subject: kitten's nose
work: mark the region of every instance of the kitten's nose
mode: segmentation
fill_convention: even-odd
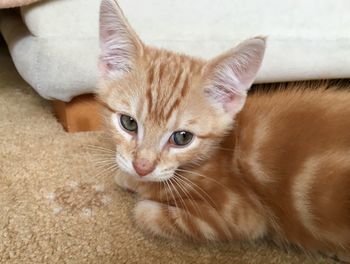
[[[145,176],[153,171],[154,171],[155,167],[154,163],[153,163],[146,159],[142,158],[140,159],[138,159],[132,163],[134,168],[138,175],[142,177]]]

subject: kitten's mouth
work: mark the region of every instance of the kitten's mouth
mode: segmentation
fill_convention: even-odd
[[[127,174],[135,180],[139,182],[147,183],[158,182],[164,182],[170,179],[175,176],[176,170],[175,170],[170,173],[165,174],[161,175],[158,175],[153,172],[150,173],[146,175],[141,176],[135,172],[127,172]]]
[[[140,177],[139,175],[135,176],[137,177],[137,181],[144,182],[150,182],[148,183],[155,182],[164,182],[172,178],[173,177],[173,173],[171,176],[162,177],[156,176],[152,174],[150,174]]]

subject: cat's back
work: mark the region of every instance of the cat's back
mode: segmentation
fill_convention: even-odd
[[[271,218],[280,219],[278,225],[290,241],[312,248],[318,243],[320,247],[326,240],[332,244],[344,244],[350,248],[350,85],[348,90],[326,89],[322,86],[310,89],[292,86],[286,89],[268,92],[257,92],[249,97],[244,108],[237,118],[236,128],[237,138],[237,158],[248,182],[270,210]]]
[[[241,132],[241,136],[250,135],[253,140],[264,141],[273,140],[275,145],[282,144],[286,147],[290,146],[293,149],[296,145],[304,151],[311,150],[319,150],[331,146],[335,148],[350,148],[350,82],[347,89],[336,89],[336,86],[325,89],[326,85],[320,85],[310,88],[303,88],[302,84],[297,85],[292,83],[288,88],[266,92],[257,92],[248,98],[244,109],[238,117],[239,129],[242,128]],[[298,145],[301,141],[303,145]]]

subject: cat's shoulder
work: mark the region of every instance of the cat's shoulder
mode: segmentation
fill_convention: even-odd
[[[242,116],[253,114],[259,116],[269,114],[269,115],[284,114],[288,112],[295,112],[304,113],[316,111],[332,111],[335,107],[339,108],[349,108],[348,106],[350,102],[350,80],[340,80],[334,81],[329,80],[325,81],[312,81],[296,82],[272,84],[263,84],[254,86],[252,94],[249,95],[247,99],[244,111],[242,111]]]
[[[350,106],[350,82],[314,81],[316,82],[300,82],[284,84],[275,84],[265,85],[248,96],[246,103],[242,111],[238,115],[236,119],[236,132],[246,138],[250,138],[245,135],[253,137],[256,133],[263,134],[270,134],[274,138],[283,135],[296,135],[300,134],[300,130],[307,131],[315,131],[324,130],[330,133],[333,127],[342,127],[350,129]]]

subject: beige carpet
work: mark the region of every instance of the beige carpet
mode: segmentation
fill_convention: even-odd
[[[86,146],[104,144],[100,133],[66,134],[51,114],[50,104],[35,94],[16,72],[5,51],[0,49],[0,190],[0,263],[154,263],[319,263],[334,263],[320,258],[312,259],[297,253],[289,253],[268,245],[229,244],[219,245],[198,245],[152,238],[145,236],[137,230],[130,220],[130,216],[134,203],[134,197],[118,189],[109,175],[96,176],[96,167]]]

